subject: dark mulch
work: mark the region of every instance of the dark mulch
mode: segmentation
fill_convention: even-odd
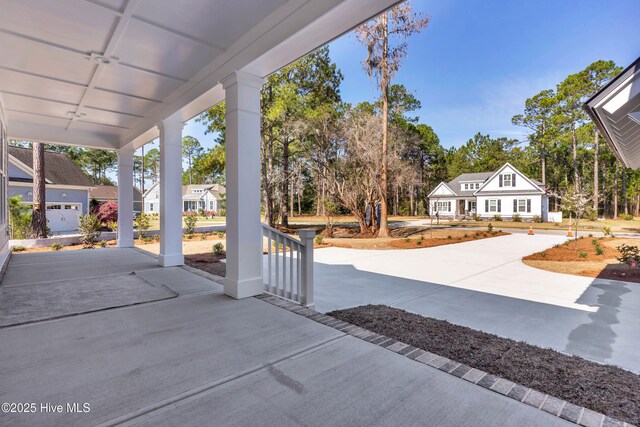
[[[225,259],[225,255],[216,255],[212,253],[204,253],[200,254],[184,255],[186,265],[202,270],[211,274],[217,275],[222,277],[226,277],[226,263],[220,262],[223,259]]]
[[[598,364],[575,356],[566,355],[550,349],[546,349],[438,320],[381,305],[368,305],[350,309],[335,311],[327,314],[336,318],[484,371],[624,421],[640,426],[640,376],[615,366]]]

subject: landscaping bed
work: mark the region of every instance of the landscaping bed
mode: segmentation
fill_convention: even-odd
[[[216,255],[212,253],[205,253],[184,255],[185,264],[187,265],[218,276],[225,277],[226,275],[226,263],[220,261],[225,259],[225,255]]]
[[[624,244],[635,246],[640,245],[640,240],[627,238],[601,238],[585,237],[574,240],[569,240],[564,244],[555,246],[544,251],[529,255],[523,258],[523,262],[527,265],[549,271],[588,277],[636,282],[640,282],[640,268],[632,267],[622,264],[615,258],[621,255],[616,248]]]
[[[331,246],[355,249],[370,249],[379,250],[402,249],[415,249],[459,243],[493,237],[503,236],[509,234],[501,231],[492,231],[441,229],[435,229],[431,230],[427,227],[398,227],[390,230],[391,238],[377,238],[373,236],[360,234],[358,227],[335,227],[333,237],[323,237],[322,242]],[[320,228],[319,235],[326,236],[326,232]]]
[[[380,305],[369,305],[326,313],[333,317],[478,369],[607,415],[636,425],[640,424],[640,376],[615,366],[601,364],[547,349],[442,321],[410,313],[403,310]]]

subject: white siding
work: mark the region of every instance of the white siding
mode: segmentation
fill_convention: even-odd
[[[503,218],[508,219],[514,214],[514,200],[531,200],[531,212],[518,212],[522,218],[531,218],[536,215],[542,217],[542,195],[514,195],[512,196],[477,196],[477,212],[481,217],[490,218],[497,214],[501,215]],[[486,200],[500,200],[500,212],[495,212],[487,211],[486,206]]]
[[[487,182],[485,186],[480,189],[477,195],[480,196],[484,192],[516,191],[529,190],[540,190],[530,183],[516,170],[510,166],[508,164],[500,173]],[[505,187],[507,186],[500,187],[500,182],[499,175],[505,175],[503,174],[516,175],[515,186]]]
[[[457,201],[456,199],[450,199],[441,198],[437,199],[430,199],[431,210],[430,211],[431,215],[435,215],[437,213],[442,216],[452,216],[456,215],[456,211]],[[439,202],[441,205],[440,209],[438,206]]]
[[[9,235],[8,220],[8,160],[8,140],[6,122],[3,112],[2,104],[0,107],[0,268],[3,266],[7,259],[9,253],[8,240]]]
[[[449,190],[449,188],[448,187],[441,183],[433,192],[430,196],[449,196],[454,194]]]

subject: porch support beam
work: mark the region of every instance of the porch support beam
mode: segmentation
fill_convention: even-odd
[[[158,124],[160,137],[160,185],[160,243],[159,264],[164,267],[184,265],[184,258],[182,250],[182,136],[183,122],[178,119],[164,119]]]
[[[126,146],[118,150],[118,212],[117,247],[134,247],[133,232],[133,179],[134,151],[131,146]]]
[[[235,71],[221,81],[225,91],[226,113],[226,228],[227,235],[226,246],[226,277],[224,283],[224,291],[226,295],[238,299],[261,294],[264,288],[262,276],[262,256],[263,248],[262,229],[260,221],[260,92],[263,80],[256,76],[240,71]]]

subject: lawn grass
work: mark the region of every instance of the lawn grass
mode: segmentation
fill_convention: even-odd
[[[498,376],[575,404],[636,425],[640,424],[640,376],[618,367],[599,363],[521,342],[411,313],[402,310],[381,305],[369,305],[328,313],[328,315],[408,344]]]

